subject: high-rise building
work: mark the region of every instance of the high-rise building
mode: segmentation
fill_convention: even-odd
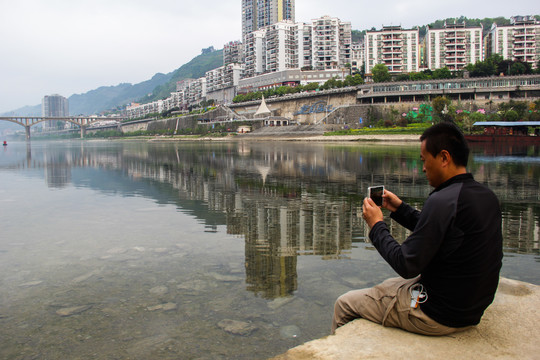
[[[320,18],[312,20],[312,69],[319,70],[338,69],[351,61],[351,47],[352,43],[351,26],[351,22],[342,22],[337,18],[333,18],[329,16],[324,16]]]
[[[425,61],[428,69],[433,70],[446,67],[452,71],[457,71],[461,70],[468,64],[472,64],[483,60],[483,26],[467,26],[463,23],[445,24],[444,28],[440,29],[431,29],[428,27],[426,36],[424,40],[425,43],[426,57]]]
[[[319,19],[314,19],[312,24],[296,23],[289,21],[282,21],[250,33],[245,38],[245,67],[244,78],[247,78],[271,72],[278,72],[293,69],[331,70],[344,69],[346,64],[351,62],[351,24],[347,22],[342,22],[338,19],[326,16]]]
[[[419,71],[419,29],[404,30],[399,26],[386,26],[378,31],[368,31],[365,36],[365,69],[366,73],[370,73],[375,65],[380,64],[386,65],[390,73],[400,73],[415,72]]]
[[[530,63],[533,68],[536,68],[540,59],[540,22],[532,16],[516,16],[511,18],[511,24],[499,26],[495,23],[493,24],[487,39],[487,55],[499,54],[506,59]]]
[[[245,44],[245,39],[247,34],[273,24],[286,20],[295,21],[295,0],[242,0],[242,40]]]
[[[68,99],[58,94],[53,94],[55,95],[44,96],[42,100],[42,117],[69,117],[69,106]],[[63,127],[64,122],[56,121],[45,121],[43,125],[43,130],[49,130],[58,129]]]

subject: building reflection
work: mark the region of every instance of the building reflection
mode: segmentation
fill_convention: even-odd
[[[157,202],[174,203],[179,208],[203,219],[206,225],[205,231],[216,231],[218,225],[226,225],[227,233],[245,238],[245,267],[247,288],[259,296],[270,299],[289,295],[297,289],[297,256],[308,255],[329,259],[349,258],[355,241],[367,241],[367,229],[357,214],[368,185],[383,184],[414,206],[420,208],[431,190],[423,174],[417,145],[399,147],[318,145],[279,143],[240,143],[200,143],[161,144],[115,143],[113,148],[81,144],[68,149],[53,147],[43,149],[43,156],[23,157],[8,164],[12,167],[43,168],[48,186],[62,187],[72,181],[72,168],[92,168],[118,174],[117,192],[135,182],[141,185],[141,195],[155,198]],[[539,254],[540,228],[540,160],[537,148],[513,149],[511,156],[496,148],[497,155],[476,151],[469,167],[476,179],[492,188],[502,202],[505,253]],[[391,231],[400,242],[408,236],[408,231],[388,219]],[[76,186],[90,186],[103,191],[109,190],[111,185],[107,185],[96,174],[96,179]]]

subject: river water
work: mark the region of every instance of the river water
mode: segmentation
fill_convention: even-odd
[[[211,142],[75,141],[53,142],[11,143],[0,151],[0,359],[268,359],[304,342],[328,335],[334,299],[348,290],[374,285],[395,274],[366,239],[365,223],[357,216],[368,186],[382,184],[419,209],[431,189],[426,181],[419,156],[419,144],[316,144],[285,142]],[[469,169],[476,179],[492,188],[502,202],[505,256],[501,275],[540,285],[540,156],[538,147],[473,148]],[[393,234],[402,241],[408,233],[388,219]]]

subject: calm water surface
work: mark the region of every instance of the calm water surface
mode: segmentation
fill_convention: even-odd
[[[366,227],[357,215],[368,186],[382,184],[419,209],[431,190],[422,172],[418,144],[396,145],[354,145],[257,142],[180,143],[146,142],[72,142],[12,143],[0,150],[0,359],[264,359],[283,353],[289,348],[328,334],[334,300],[348,290],[373,285],[395,274],[366,239]],[[500,198],[503,208],[505,252],[502,276],[540,284],[540,156],[538,148],[479,148],[474,149],[469,168],[478,181],[488,184]],[[401,241],[408,233],[391,222],[392,231]]]

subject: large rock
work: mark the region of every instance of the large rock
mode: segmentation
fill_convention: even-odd
[[[540,287],[532,284],[501,278],[498,291],[493,303],[486,311],[479,325],[469,330],[448,336],[432,337],[413,334],[399,329],[387,328],[363,319],[356,320],[338,329],[335,335],[312,341],[296,347],[281,355],[274,358],[274,360],[320,360],[345,359],[349,360],[372,359],[500,359],[540,359],[540,342],[538,336],[540,321]]]

